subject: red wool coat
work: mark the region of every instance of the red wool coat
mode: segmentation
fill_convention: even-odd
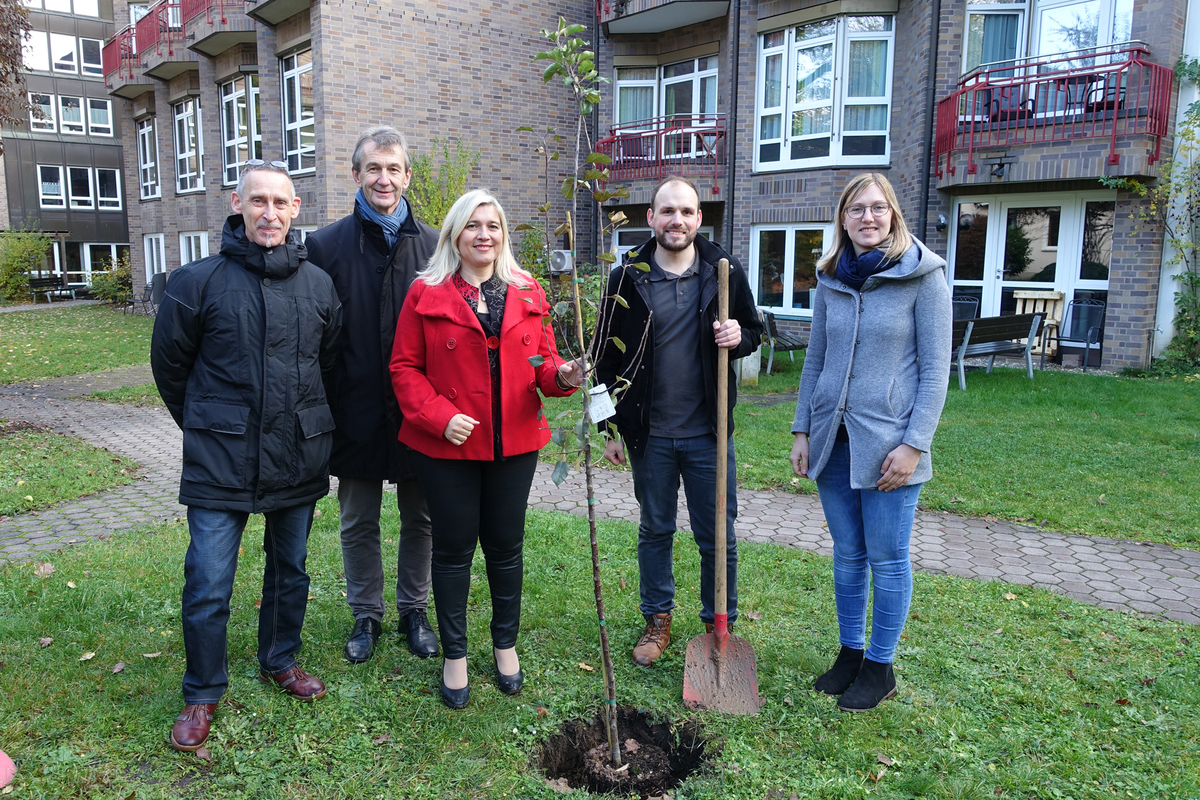
[[[449,459],[484,460],[493,459],[492,392],[487,352],[488,346],[500,348],[501,438],[504,457],[540,450],[549,439],[551,430],[543,415],[538,390],[547,396],[566,396],[575,391],[559,389],[555,378],[560,361],[549,320],[549,307],[541,287],[531,279],[528,286],[508,286],[500,338],[489,341],[475,314],[450,280],[433,287],[419,279],[412,284],[399,318],[390,364],[393,387],[404,418],[398,440],[429,457]],[[461,447],[447,441],[443,434],[451,419],[460,412],[480,421]],[[528,359],[540,354],[545,361],[535,368]]]

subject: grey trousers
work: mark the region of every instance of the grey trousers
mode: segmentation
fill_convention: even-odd
[[[347,587],[347,601],[356,620],[367,616],[381,622],[384,614],[383,587],[384,573],[381,550],[380,517],[383,489],[383,481],[341,478],[337,487],[340,507],[342,555]],[[398,614],[405,617],[411,610],[426,610],[431,584],[431,562],[432,538],[429,512],[419,482],[412,480],[397,484],[396,493],[400,522],[397,568],[396,602]]]

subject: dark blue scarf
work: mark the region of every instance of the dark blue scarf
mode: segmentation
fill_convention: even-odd
[[[389,215],[382,214],[371,206],[366,200],[361,187],[356,194],[356,208],[363,218],[374,222],[379,225],[383,232],[389,251],[395,246],[399,230],[407,218],[408,214],[407,201],[402,198],[395,211]]]
[[[883,271],[892,265],[881,249],[874,249],[866,252],[859,256],[854,256],[853,247],[847,247],[842,253],[837,265],[836,275],[839,280],[858,291],[869,277]]]

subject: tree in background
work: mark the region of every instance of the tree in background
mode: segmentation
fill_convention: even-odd
[[[0,0],[0,124],[7,126],[19,125],[24,122],[31,108],[25,88],[22,53],[25,38],[31,27],[27,10],[20,0]],[[0,155],[3,155],[3,145],[0,141]]]
[[[9,301],[27,300],[29,296],[28,281],[31,272],[39,269],[52,243],[52,239],[35,230],[13,230],[0,233],[0,297]]]
[[[482,152],[463,145],[462,139],[455,139],[453,152],[449,138],[433,137],[430,152],[412,156],[412,177],[406,195],[418,219],[436,229],[440,229],[446,214],[456,199],[465,192],[469,178],[479,162]],[[434,163],[439,155],[441,163]]]

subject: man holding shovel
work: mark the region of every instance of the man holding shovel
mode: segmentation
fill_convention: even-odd
[[[655,188],[646,217],[655,237],[636,249],[611,273],[597,328],[595,359],[598,379],[619,394],[605,457],[613,464],[624,465],[627,445],[640,512],[638,555],[641,604],[647,624],[632,654],[638,665],[651,666],[669,645],[675,589],[672,561],[679,481],[683,481],[693,533],[701,555],[701,618],[709,633],[713,632],[716,535],[717,413],[727,414],[729,432],[733,430],[732,411],[737,399],[733,372],[728,377],[728,409],[718,410],[716,381],[718,348],[726,349],[732,359],[747,356],[759,346],[762,332],[747,277],[738,261],[697,233],[702,217],[696,184],[684,177],[668,177]],[[722,457],[727,459],[726,569],[728,620],[736,620],[736,461],[731,438]],[[719,323],[717,265],[722,258],[734,265],[730,277],[729,319]]]

